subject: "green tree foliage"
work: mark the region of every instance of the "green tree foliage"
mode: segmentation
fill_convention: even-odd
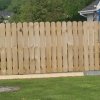
[[[82,9],[94,0],[12,0],[10,7],[9,5],[9,10],[10,10],[15,13],[15,14],[11,20],[16,22],[21,21],[21,22],[25,21],[29,22],[30,21],[61,21],[66,20],[64,21],[73,20],[83,20],[83,17],[79,16],[78,11]]]
[[[3,23],[4,19],[1,15],[0,18],[0,23]]]
[[[8,9],[8,7],[11,2],[11,0],[0,0],[0,10],[5,10],[7,7]]]

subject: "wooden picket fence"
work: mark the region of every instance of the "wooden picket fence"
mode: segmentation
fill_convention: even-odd
[[[43,22],[37,23],[39,22],[31,23],[33,22],[28,23],[24,22],[25,23],[6,23],[8,24],[1,23],[0,26],[0,75],[12,75],[25,74],[46,73],[53,73],[60,72],[64,73],[69,72],[92,71],[96,70],[100,70],[100,23],[98,22],[50,22]]]

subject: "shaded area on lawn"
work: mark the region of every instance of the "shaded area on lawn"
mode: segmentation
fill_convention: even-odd
[[[77,77],[61,78],[56,78],[42,79],[20,80],[4,80],[0,81],[0,86],[17,86],[21,87],[21,90],[17,91],[18,92],[8,93],[0,93],[0,99],[3,100],[99,100],[100,98],[100,77],[98,76],[91,76],[87,77]]]

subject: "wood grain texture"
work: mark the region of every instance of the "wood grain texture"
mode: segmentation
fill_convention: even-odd
[[[90,66],[90,70],[94,70],[94,22],[89,22],[89,60]]]
[[[89,43],[89,32],[88,27],[89,29],[89,23],[88,22],[84,22],[83,24],[84,34],[84,63],[85,71],[89,71],[89,51],[88,47]]]
[[[7,74],[11,75],[13,73],[12,66],[12,55],[11,42],[11,27],[10,23],[7,23],[6,26],[6,45],[7,59]]]
[[[18,68],[19,72],[18,70],[19,74],[24,74],[25,73],[24,66],[24,60],[23,62],[24,55],[23,51],[24,43],[23,44],[24,41],[23,36],[22,23],[17,23],[17,27],[18,41],[18,60],[19,64],[18,62],[19,70]]]
[[[13,65],[13,74],[16,75],[18,74],[18,61],[17,48],[17,30],[16,23],[12,23],[11,25],[12,37],[12,51]]]
[[[42,73],[46,73],[46,39],[45,28],[45,24],[46,23],[42,22],[40,24],[40,43],[41,47],[40,50],[41,54],[40,52],[41,56],[40,59],[41,57],[41,71]]]
[[[24,70],[26,74],[29,74],[30,73],[29,62],[29,48],[28,41],[29,43],[28,38],[29,37],[28,30],[28,25],[25,21],[23,24],[23,31],[24,45]]]
[[[73,61],[74,59],[73,65],[74,63],[74,71],[79,71],[79,62],[77,61],[79,61],[78,57],[79,43],[78,30],[78,23],[74,21],[73,24],[73,40],[74,44],[73,49],[74,57]]]
[[[62,39],[63,45],[62,43],[63,53],[63,72],[68,72],[68,56],[67,58],[68,54],[68,50],[67,43],[68,38],[67,34],[68,36],[67,31],[67,23],[66,22],[62,22]]]
[[[62,27],[61,22],[57,22],[56,24],[57,30],[57,62],[58,72],[62,72],[63,71],[62,64],[62,34],[61,29]]]
[[[96,70],[99,71],[100,69],[100,51],[99,53],[100,47],[100,23],[98,22],[79,22],[73,21],[75,22],[37,22],[33,23],[33,22],[28,23],[26,22],[22,23],[20,22],[16,24],[17,23],[5,23],[7,24],[1,23],[0,26],[0,75],[16,75],[20,74],[21,75],[30,74],[53,73],[57,73],[61,72],[62,73],[80,71],[92,71]]]
[[[73,23],[69,22],[67,24],[68,31],[67,29],[68,33],[68,64],[69,70],[67,71],[73,71],[73,66],[74,68],[73,63],[73,39],[72,28],[72,24]]]
[[[36,73],[41,73],[40,62],[40,40],[39,27],[39,23],[37,22],[34,23],[34,27],[35,39],[35,63],[36,69]]]
[[[95,70],[100,70],[99,63],[100,62],[99,59],[100,61],[99,54],[100,56],[99,47],[100,43],[99,42],[99,37],[100,39],[99,35],[99,31],[100,29],[99,28],[100,24],[98,22],[94,22],[94,39],[95,47],[94,45],[95,49],[95,57],[94,55],[95,59],[94,57],[95,61]]]
[[[52,70],[53,72],[57,72],[57,39],[56,28],[56,24],[57,23],[53,22],[51,24],[51,35],[52,39],[51,37],[52,47]]]
[[[79,71],[84,71],[84,59],[83,56],[84,58],[84,54],[83,41],[84,43],[83,38],[83,24],[80,20],[80,22],[78,22],[78,29],[79,43]]]
[[[36,68],[35,67],[35,53],[34,55],[35,49],[35,42],[34,29],[34,25],[31,21],[29,24],[29,29],[28,27],[29,31],[29,53],[30,57],[29,62],[30,60],[29,64],[30,62],[30,72],[31,74],[35,73]]]
[[[6,31],[5,24],[1,23],[0,26],[0,40],[1,48],[0,52],[1,50],[0,56],[1,54],[1,75],[6,75],[7,73],[7,69],[6,71],[7,66],[6,57],[6,49],[5,42],[6,44],[5,38],[6,36],[5,31]]]
[[[46,58],[47,62],[46,60],[47,64],[46,62],[47,69],[47,73],[48,73],[52,72],[51,61],[51,38],[50,27],[50,23],[48,22],[45,23],[46,33]]]

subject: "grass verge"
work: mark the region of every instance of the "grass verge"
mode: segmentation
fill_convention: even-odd
[[[86,77],[77,77],[61,78],[57,78],[41,79],[34,79],[18,80],[1,80],[0,82],[0,86],[19,86],[21,89],[19,91],[10,93],[0,93],[0,100],[99,100],[100,98],[100,77],[98,76],[90,76]]]

